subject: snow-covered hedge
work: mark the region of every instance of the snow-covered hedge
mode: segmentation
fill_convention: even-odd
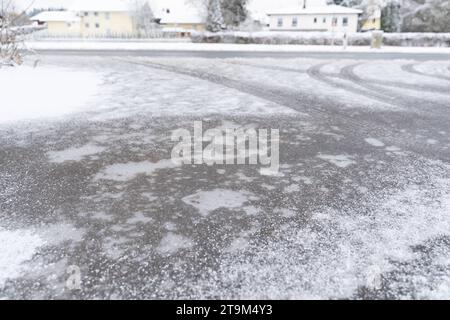
[[[340,33],[322,32],[227,32],[212,33],[206,32],[203,33],[196,33],[192,34],[192,41],[198,43],[225,43],[248,44],[284,44],[307,45],[343,45],[344,34]],[[428,47],[450,47],[450,33],[385,33],[383,44],[389,46],[405,46]],[[360,46],[370,46],[372,34],[368,33],[355,33],[347,35],[349,45]]]

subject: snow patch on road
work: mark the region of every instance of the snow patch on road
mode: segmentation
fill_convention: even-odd
[[[31,261],[40,249],[46,246],[60,244],[66,241],[73,241],[77,242],[82,240],[84,231],[75,228],[69,224],[56,224],[36,229],[29,229],[7,230],[0,227],[0,242],[2,245],[0,252],[0,288],[4,286],[7,280],[11,280],[19,277],[27,273],[32,266],[30,265]]]
[[[4,230],[0,230],[0,243],[2,244],[2,248],[0,251],[0,288],[4,285],[7,280],[19,277],[26,269],[23,264],[27,261],[31,260],[39,247],[45,245],[45,241],[40,236],[29,230],[18,230],[12,231]]]
[[[376,147],[384,147],[385,145],[384,143],[374,138],[368,138],[364,140],[370,145]]]
[[[157,170],[171,169],[175,168],[179,166],[169,159],[170,160],[162,160],[155,163],[149,161],[137,162],[132,162],[119,164],[115,164],[105,167],[101,172],[96,175],[95,180],[111,180],[115,181],[124,182],[134,179],[137,175],[141,174],[150,175],[154,174]]]
[[[217,189],[209,191],[201,191],[195,194],[186,197],[182,199],[185,203],[194,207],[199,211],[200,215],[206,217],[215,210],[221,208],[233,209],[240,208],[247,202],[250,200],[251,194],[247,192],[243,191],[237,192],[237,191],[221,189]]]
[[[448,273],[443,272],[440,266],[436,274],[428,274],[432,268],[426,268],[427,274],[423,275],[420,270],[424,265],[420,259],[421,251],[415,250],[416,246],[425,246],[428,241],[450,235],[450,179],[435,178],[426,185],[411,185],[402,190],[387,190],[381,195],[369,199],[368,203],[355,205],[341,211],[334,208],[325,208],[314,213],[310,222],[302,226],[292,225],[277,232],[276,239],[265,244],[252,245],[247,249],[232,255],[224,255],[219,273],[214,272],[214,281],[231,290],[224,291],[219,288],[208,289],[224,299],[329,299],[350,298],[357,294],[359,288],[364,287],[374,290],[379,283],[387,286],[394,297],[410,299],[415,297],[449,299]],[[450,252],[449,246],[442,246],[441,258],[426,258],[425,264],[448,266],[448,259]],[[401,275],[402,286],[396,287],[399,280],[388,273],[395,270],[399,263],[408,266],[412,271]],[[423,281],[424,277],[433,279],[433,286],[427,281]],[[403,286],[409,286],[414,289],[403,290]],[[377,274],[373,274],[372,270],[378,270]]]
[[[194,245],[192,240],[181,235],[176,234],[171,232],[169,232],[164,236],[159,245],[157,248],[158,253],[162,254],[163,255],[170,255],[175,253],[180,250],[184,249],[188,249],[192,247]]]
[[[356,163],[350,156],[346,155],[328,155],[322,154],[317,156],[317,157],[330,163],[340,168],[346,168]]]
[[[77,148],[71,148],[63,150],[57,151],[51,151],[47,153],[50,162],[55,163],[62,163],[68,161],[80,161],[89,156],[95,155],[103,152],[106,148],[102,147],[92,144],[87,144]]]

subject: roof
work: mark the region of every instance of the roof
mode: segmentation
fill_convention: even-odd
[[[360,14],[364,11],[360,10],[336,5],[328,5],[326,6],[314,6],[308,7],[304,9],[303,7],[299,6],[283,8],[268,13],[268,15],[282,15],[297,14],[301,15],[324,14]]]
[[[69,8],[70,11],[81,12],[93,12],[91,11],[98,12],[119,12],[130,11],[131,7],[130,1],[126,0],[76,0]]]
[[[79,21],[80,19],[74,12],[64,11],[44,11],[32,17],[31,18],[32,21],[53,22],[70,22]]]
[[[192,8],[182,8],[184,9],[174,7],[174,8],[161,9],[153,13],[156,17],[161,19],[160,23],[165,24],[201,24],[205,22],[205,20],[201,14],[196,10]]]

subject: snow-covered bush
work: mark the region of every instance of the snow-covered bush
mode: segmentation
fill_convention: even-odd
[[[344,36],[343,34],[327,32],[219,32],[215,33],[206,32],[202,33],[194,33],[191,41],[199,43],[226,43],[249,44],[268,44],[272,45],[276,44],[307,45],[342,45]],[[384,33],[383,44],[389,46],[405,46],[428,47],[450,47],[450,33]],[[369,31],[368,33],[356,33],[347,35],[348,41],[348,45],[359,46],[370,46],[372,35]]]

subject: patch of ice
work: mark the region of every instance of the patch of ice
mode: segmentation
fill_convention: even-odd
[[[137,162],[131,162],[127,163],[117,164],[110,165],[104,168],[101,172],[96,175],[95,180],[110,180],[122,182],[128,181],[134,179],[138,174],[152,175],[155,171],[167,169],[171,169],[179,166],[171,160],[162,160],[155,163],[149,161]]]
[[[159,245],[157,248],[157,252],[163,255],[170,255],[175,253],[180,250],[184,249],[188,249],[194,246],[192,240],[186,237],[170,232],[164,236]]]
[[[331,163],[336,166],[340,168],[346,168],[356,163],[350,156],[346,155],[329,155],[321,154],[316,157]]]
[[[55,163],[62,163],[68,161],[80,161],[89,156],[97,154],[103,152],[106,148],[92,144],[87,144],[83,146],[76,148],[71,148],[63,150],[57,151],[51,151],[47,153],[50,162]]]
[[[215,210],[221,208],[234,209],[242,207],[245,203],[249,201],[250,193],[243,191],[237,192],[237,191],[221,189],[216,189],[209,191],[201,191],[195,194],[186,197],[182,199],[185,203],[194,207],[198,210],[201,215],[206,217]]]

